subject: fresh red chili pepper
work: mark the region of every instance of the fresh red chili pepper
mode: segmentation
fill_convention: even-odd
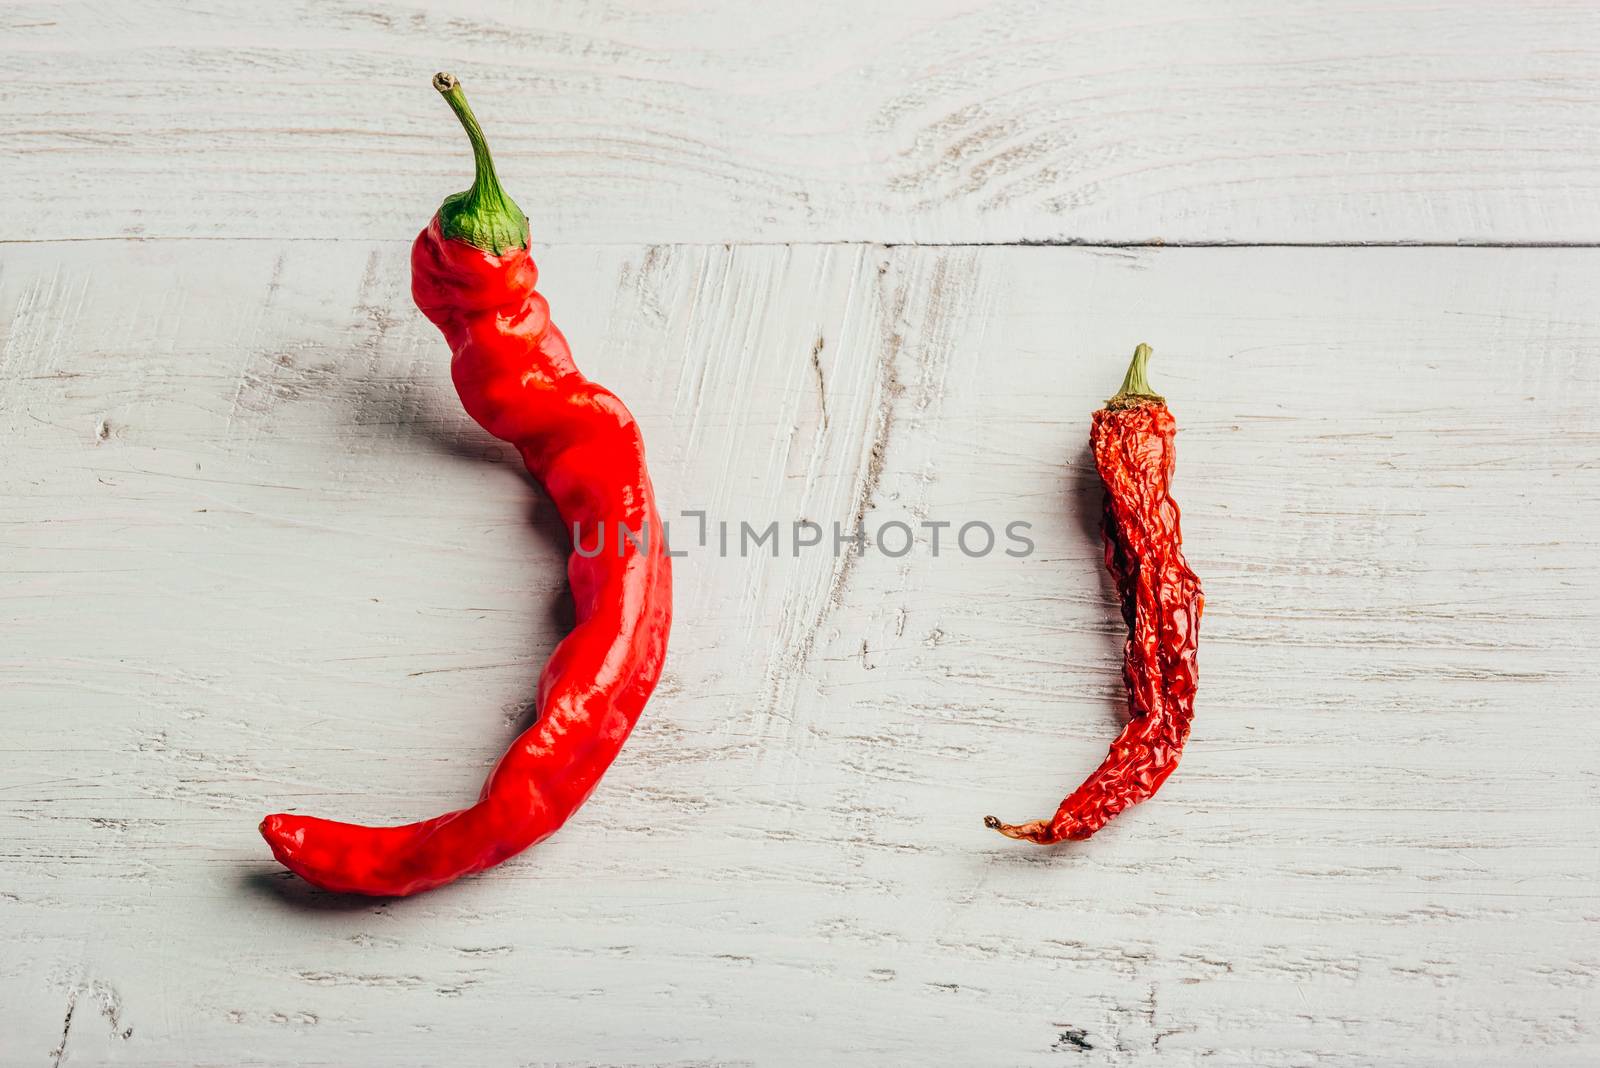
[[[1176,424],[1163,399],[1152,391],[1145,376],[1150,347],[1139,344],[1120,391],[1093,418],[1091,446],[1105,490],[1103,525],[1106,564],[1117,587],[1129,636],[1125,644],[1123,671],[1130,719],[1098,769],[1062,802],[1053,818],[1012,825],[987,816],[984,824],[1005,835],[1042,844],[1089,838],[1120,811],[1153,795],[1176,768],[1192,723],[1199,624],[1204,602],[1199,581],[1182,556],[1178,506],[1170,496]]]
[[[528,221],[500,185],[480,128],[455,77],[442,73],[433,80],[467,130],[476,164],[472,189],[448,198],[412,246],[413,297],[420,310],[441,329],[453,353],[452,378],[465,408],[489,433],[516,446],[529,471],[543,484],[569,530],[616,539],[604,552],[569,556],[568,571],[577,624],[554,651],[537,685],[537,722],[518,737],[490,775],[476,804],[423,822],[391,827],[370,827],[290,814],[268,815],[259,828],[279,861],[307,880],[328,890],[383,896],[415,894],[492,866],[553,834],[587,799],[629,735],[660,675],[671,619],[671,569],[637,423],[618,397],[580,374],[536,284],[538,273],[528,249]]]

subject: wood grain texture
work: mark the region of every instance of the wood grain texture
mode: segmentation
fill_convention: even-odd
[[[280,806],[378,821],[426,816],[467,800],[523,715],[540,662],[567,625],[556,521],[507,453],[458,411],[441,341],[410,305],[404,244],[166,241],[13,245],[0,262],[0,451],[0,1062],[61,1065],[802,1064],[1592,1064],[1600,1054],[1600,782],[1594,769],[1600,530],[1600,252],[1573,250],[1164,250],[634,247],[541,249],[548,295],[587,372],[622,393],[644,425],[665,510],[705,508],[714,520],[1031,521],[1033,556],[727,556],[699,549],[678,562],[678,623],[663,689],[593,801],[552,841],[483,876],[407,902],[348,902],[310,891],[272,865],[253,824]],[[1135,340],[1156,346],[1153,375],[1180,417],[1178,484],[1190,558],[1209,594],[1197,726],[1189,756],[1161,794],[1085,844],[1041,852],[985,832],[981,815],[1041,816],[1097,761],[1117,727],[1117,617],[1093,531],[1099,495],[1085,449],[1089,412],[1114,389]]]
[[[434,69],[455,69],[472,91],[511,185],[546,242],[614,243],[763,241],[998,242],[1600,242],[1600,7],[1589,0],[1374,4],[1359,0],[1260,0],[1198,5],[1178,0],[911,0],[792,3],[704,0],[457,4],[224,0],[196,5],[23,0],[0,9],[0,150],[8,161],[0,233],[5,240],[142,236],[395,239],[467,179],[466,146],[426,83]]]

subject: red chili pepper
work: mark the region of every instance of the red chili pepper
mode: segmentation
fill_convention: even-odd
[[[393,827],[370,827],[290,814],[268,815],[259,828],[279,861],[306,879],[329,890],[382,896],[414,894],[493,866],[551,835],[584,803],[622,747],[660,676],[671,619],[670,566],[638,425],[618,397],[580,374],[536,284],[538,271],[528,252],[528,220],[500,186],[485,140],[455,77],[440,73],[433,81],[462,122],[471,141],[476,173],[472,189],[448,198],[412,246],[413,296],[420,310],[441,329],[453,352],[452,377],[466,411],[492,435],[516,445],[528,469],[545,487],[569,530],[616,539],[603,553],[569,556],[568,571],[578,623],[553,653],[537,684],[537,722],[516,740],[490,775],[476,804],[423,822]]]
[[[1199,581],[1182,556],[1178,506],[1170,496],[1176,424],[1162,397],[1153,393],[1145,376],[1150,347],[1139,344],[1121,389],[1094,417],[1090,443],[1105,490],[1103,526],[1106,564],[1116,584],[1129,637],[1125,645],[1123,672],[1131,718],[1099,768],[1062,803],[1053,818],[1012,825],[987,816],[984,824],[1010,837],[1045,844],[1090,837],[1123,809],[1151,797],[1176,767],[1192,723],[1199,623],[1204,603]]]

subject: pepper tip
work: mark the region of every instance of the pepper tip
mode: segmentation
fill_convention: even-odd
[[[1051,835],[1048,822],[1044,820],[1036,820],[1014,825],[1005,823],[993,816],[989,816],[984,819],[985,826],[1011,839],[1029,841],[1041,844],[1053,843],[1057,838]]]
[[[460,83],[453,74],[446,72],[438,72],[433,76],[432,83],[434,88],[442,94],[448,93],[458,87]]]

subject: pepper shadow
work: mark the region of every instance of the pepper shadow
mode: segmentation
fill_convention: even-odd
[[[240,873],[239,883],[247,892],[298,912],[372,913],[379,910],[392,899],[329,892],[316,888],[293,873],[274,863],[263,862],[259,867]]]
[[[1059,489],[1067,520],[1093,549],[1091,560],[1099,586],[1103,624],[1094,628],[1103,638],[1106,745],[1110,743],[1127,723],[1127,709],[1121,671],[1126,633],[1120,610],[1120,598],[1116,585],[1103,562],[1104,490],[1089,441],[1084,441],[1064,468]],[[1043,847],[1008,841],[986,828],[975,832],[985,836],[989,848],[973,853],[976,864],[1021,870],[1040,865],[1056,865],[1070,858],[1084,857],[1076,842],[1062,842]],[[1061,794],[1040,799],[1033,815],[1047,816],[1055,811],[1062,797],[1074,789],[1098,764],[1104,752],[1080,766],[1060,769]],[[1115,825],[1100,833],[1110,838],[1117,831]],[[1023,818],[1020,812],[1005,818]]]
[[[349,391],[352,421],[363,435],[391,437],[403,455],[407,447],[419,447],[462,464],[478,467],[490,463],[505,472],[506,480],[517,479],[528,493],[525,529],[530,558],[547,560],[552,555],[564,561],[569,550],[568,536],[558,513],[542,486],[526,469],[514,447],[489,435],[464,412],[450,385],[409,382],[397,388],[393,382],[363,380]],[[541,665],[559,639],[550,640],[551,631],[563,637],[575,624],[575,612],[569,590],[564,587],[562,595],[552,600],[530,639]],[[532,697],[525,704],[531,714]]]
[[[1081,535],[1098,549],[1102,546],[1103,488],[1095,463],[1092,446],[1085,441],[1074,456],[1064,486],[1065,503]],[[1102,567],[1101,572],[1107,590],[1115,589]]]
[[[1104,563],[1106,544],[1102,527],[1106,513],[1106,491],[1094,463],[1094,448],[1085,439],[1064,466],[1059,487],[1064,522],[1094,548],[1089,560],[1099,586],[1098,613],[1102,622],[1093,626],[1103,641],[1098,663],[1103,665],[1107,747],[1128,722],[1128,704],[1122,682],[1123,641],[1127,639],[1116,585]],[[1085,853],[1069,840],[1046,847],[1013,842],[973,821],[974,842],[986,845],[970,854],[975,869],[1006,868],[1013,870],[1086,862]],[[1026,811],[996,812],[1002,819],[1021,820],[1053,814],[1063,798],[1095,769],[1105,752],[1058,770],[1061,793],[1036,799]],[[1100,834],[1109,838],[1119,832],[1115,823]],[[1067,582],[1081,582],[1068,575]]]
[[[1075,456],[1066,487],[1067,503],[1082,536],[1094,548],[1093,561],[1103,607],[1103,626],[1097,627],[1104,640],[1103,658],[1106,668],[1106,725],[1113,732],[1107,739],[1107,743],[1128,723],[1127,707],[1121,672],[1127,630],[1121,614],[1119,590],[1104,563],[1104,506],[1105,490],[1097,469],[1091,444],[1085,440]]]
[[[367,442],[389,440],[404,467],[405,452],[419,448],[477,468],[490,463],[502,470],[507,484],[519,482],[526,497],[524,536],[530,559],[566,559],[569,545],[563,522],[541,485],[528,473],[514,447],[490,436],[464,413],[448,383],[437,388],[410,382],[398,387],[391,381],[361,380],[347,389],[352,430]],[[246,891],[298,911],[370,913],[403,899],[334,893],[317,888],[268,859],[240,874],[240,884]],[[546,601],[542,614],[530,605],[531,628],[527,636],[528,661],[535,666],[525,683],[524,695],[504,708],[505,745],[533,724],[536,716],[535,689],[538,673],[554,648],[575,624],[575,610],[563,567],[562,593]],[[470,804],[480,779],[465,787],[459,804]],[[465,775],[480,776],[485,770],[463,765]],[[417,811],[408,818],[427,819],[439,813]],[[450,889],[444,886],[426,895],[436,900]]]
[[[411,897],[359,895],[323,890],[273,862],[267,861],[240,873],[238,881],[243,890],[291,912],[321,912],[353,915],[357,914],[378,915],[395,906],[404,907],[413,902],[428,902],[431,907],[440,905],[472,883],[474,876]]]

